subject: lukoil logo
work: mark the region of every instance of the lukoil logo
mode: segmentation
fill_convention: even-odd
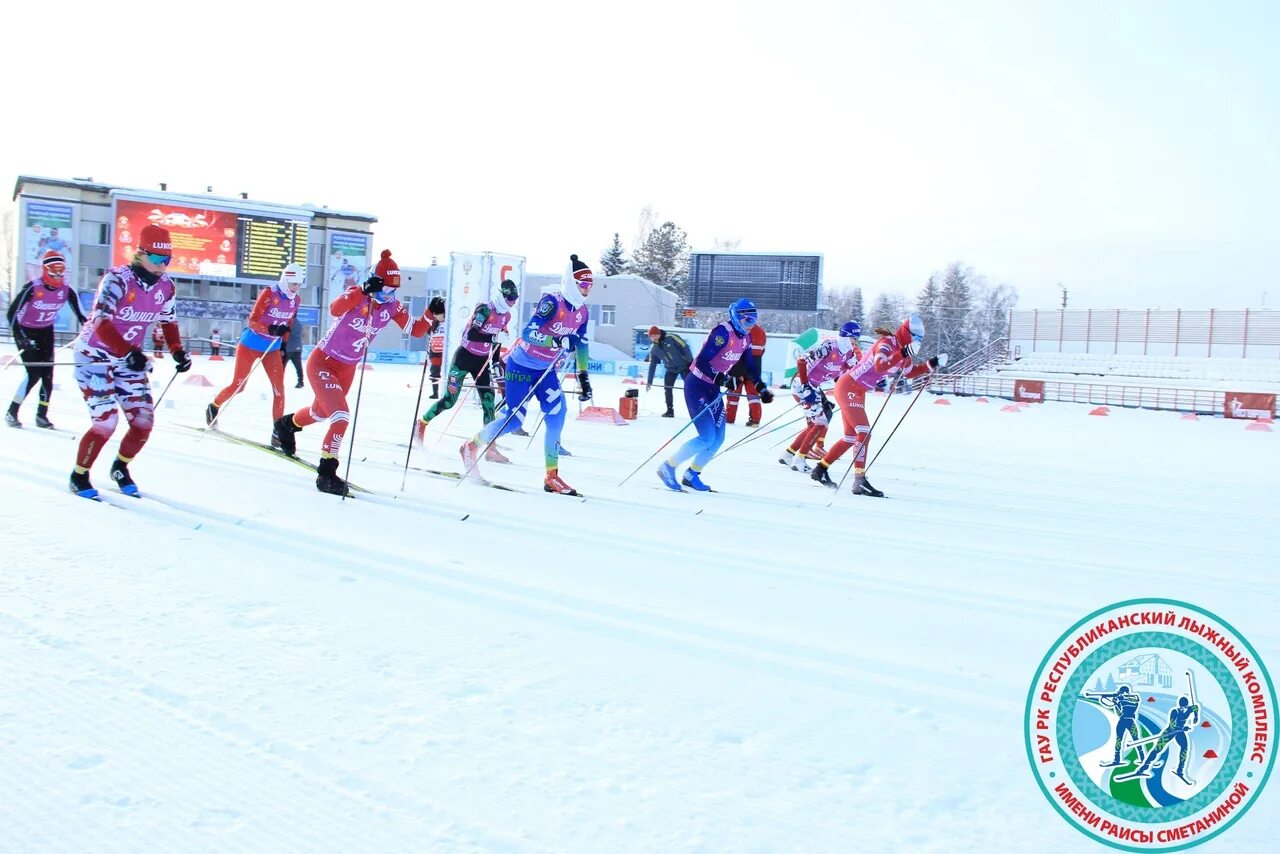
[[[1086,617],[1064,633],[1044,657],[1028,694],[1024,732],[1028,757],[1039,786],[1055,809],[1081,832],[1112,847],[1132,851],[1174,851],[1199,845],[1223,832],[1249,809],[1266,783],[1274,763],[1274,749],[1269,734],[1277,702],[1273,686],[1254,649],[1224,620],[1195,606],[1174,600],[1148,599],[1116,603]]]

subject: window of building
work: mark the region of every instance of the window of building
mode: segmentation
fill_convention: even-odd
[[[600,325],[605,326],[610,326],[615,325],[616,319],[616,305],[601,305]]]

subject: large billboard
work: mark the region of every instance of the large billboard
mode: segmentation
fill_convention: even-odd
[[[75,209],[70,205],[24,199],[21,214],[20,253],[23,260],[25,280],[20,284],[37,279],[42,275],[41,261],[47,251],[57,251],[64,256],[68,272],[73,274],[66,280],[74,283],[75,259]]]
[[[325,280],[330,300],[353,284],[360,284],[366,279],[370,271],[370,234],[334,231],[329,234],[329,244],[326,262]]]
[[[112,236],[112,265],[124,265],[131,262],[142,228],[151,223],[169,229],[173,245],[173,259],[168,270],[172,275],[267,281],[276,280],[284,266],[292,262],[306,265],[309,220],[301,218],[290,218],[266,212],[237,211],[177,204],[169,201],[117,198],[115,202],[114,225]]]
[[[503,253],[455,253],[450,255],[450,276],[446,299],[445,356],[448,360],[461,341],[476,305],[490,300],[503,279],[512,279],[523,294],[524,288],[525,258]],[[519,323],[518,314],[513,317],[507,333],[498,340],[505,346],[513,340],[513,327]]]
[[[769,254],[739,253],[709,253],[695,252],[690,255],[687,305],[723,308],[739,298],[749,298],[762,310],[816,311],[821,295],[823,257],[818,254],[773,253]]]

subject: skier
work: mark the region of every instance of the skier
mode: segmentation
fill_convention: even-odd
[[[762,360],[766,344],[766,334],[764,328],[758,323],[750,328],[748,349],[744,352],[742,357],[731,369],[730,374],[735,378],[735,382],[726,395],[726,421],[730,424],[734,423],[740,398],[745,395],[748,401],[749,413],[748,427],[758,427],[762,416],[761,399],[756,392],[755,379],[760,377],[762,369]]]
[[[1200,706],[1189,702],[1188,696],[1181,696],[1176,707],[1170,710],[1166,726],[1138,769],[1132,776],[1152,777],[1149,769],[1153,761],[1172,741],[1178,745],[1180,752],[1178,766],[1174,773],[1186,784],[1194,786],[1194,781],[1186,776],[1186,766],[1190,750],[1189,740],[1187,734],[1192,727],[1187,723],[1189,718],[1193,719],[1192,724],[1200,722]]]
[[[50,249],[42,258],[40,279],[26,282],[7,309],[7,319],[23,363],[45,363],[29,365],[5,415],[5,422],[11,427],[22,427],[18,417],[20,407],[32,388],[39,386],[36,420],[37,427],[52,429],[55,425],[48,419],[48,409],[53,387],[54,359],[54,322],[63,305],[69,305],[82,326],[87,321],[80,308],[77,292],[65,282],[66,267],[65,256]]]
[[[757,309],[750,299],[739,299],[729,306],[727,321],[719,323],[708,335],[685,380],[684,393],[686,405],[698,435],[684,443],[658,470],[659,477],[668,488],[682,492],[682,485],[700,491],[712,491],[700,478],[701,472],[722,444],[725,436],[725,411],[720,389],[737,388],[737,381],[730,371],[740,360],[749,345],[749,332],[757,320]],[[749,378],[764,404],[771,403],[774,395],[760,379],[757,364]],[[679,481],[676,477],[676,468],[690,458],[694,460]]]
[[[899,371],[907,380],[924,375],[936,369],[945,355],[931,357],[926,363],[914,364],[924,333],[924,324],[917,314],[913,314],[902,321],[895,333],[878,326],[874,331],[880,337],[856,365],[838,379],[835,387],[837,404],[841,411],[844,429],[843,437],[833,445],[813,469],[810,476],[814,481],[833,488],[837,486],[828,473],[829,467],[851,447],[856,447],[853,469],[855,475],[852,489],[855,494],[884,498],[884,493],[872,486],[865,476],[865,463],[870,437],[870,428],[865,409],[865,395],[892,371]]]
[[[236,347],[233,379],[206,407],[206,424],[213,425],[218,416],[219,409],[243,389],[251,372],[258,362],[262,362],[272,389],[272,422],[284,415],[284,362],[274,356],[286,339],[300,303],[299,289],[305,284],[305,273],[302,267],[294,262],[284,267],[276,284],[259,292]]]
[[[495,351],[496,337],[506,330],[519,297],[519,290],[513,280],[504,279],[489,300],[476,306],[451,363],[444,396],[423,413],[417,423],[416,435],[419,446],[423,443],[426,429],[431,420],[456,404],[465,377],[470,374],[480,398],[483,414],[483,422],[486,426],[495,419],[495,399],[492,360],[498,358]],[[511,462],[491,444],[485,458],[502,464]]]
[[[1117,712],[1118,718],[1115,728],[1115,738],[1113,743],[1114,757],[1110,763],[1101,763],[1103,768],[1122,765],[1121,752],[1123,747],[1125,733],[1129,735],[1131,741],[1139,741],[1139,730],[1137,724],[1137,715],[1141,700],[1138,694],[1132,692],[1129,685],[1121,685],[1115,692],[1108,694],[1090,694],[1099,698],[1104,704],[1111,705]],[[1137,748],[1139,763],[1144,760],[1144,749],[1140,744]]]
[[[439,399],[439,388],[441,376],[445,335],[443,324],[431,333],[428,342],[428,350],[429,368],[432,390],[431,399]],[[443,318],[444,312],[444,300],[438,296],[431,300],[432,305],[439,303],[439,313]],[[436,313],[433,308],[432,313]]]
[[[505,397],[499,416],[459,449],[468,473],[476,474],[480,447],[491,443],[501,436],[521,429],[529,400],[536,396],[545,420],[544,451],[546,472],[543,490],[552,493],[574,495],[580,494],[561,479],[558,472],[559,442],[564,423],[566,406],[556,367],[563,355],[575,352],[580,401],[588,401],[593,397],[588,371],[588,345],[585,336],[588,313],[586,302],[594,283],[592,270],[575,255],[571,255],[557,292],[546,293],[541,297],[530,320],[523,329],[505,364]]]
[[[143,228],[131,263],[109,269],[99,284],[93,309],[75,342],[76,379],[90,411],[92,425],[80,440],[75,468],[70,476],[70,491],[84,498],[98,497],[89,477],[89,470],[116,427],[120,408],[129,426],[109,473],[123,494],[138,495],[138,490],[127,467],[147,443],[155,419],[148,373],[148,360],[141,346],[152,323],[157,322],[179,373],[188,371],[193,363],[184,348],[176,321],[176,287],[165,272],[173,254],[170,236],[165,228],[150,223]]]
[[[336,475],[341,444],[351,417],[346,397],[370,342],[392,321],[403,330],[409,323],[409,312],[394,294],[401,284],[400,271],[389,250],[383,250],[374,272],[363,285],[350,287],[333,300],[328,309],[335,320],[307,359],[307,377],[316,397],[310,406],[279,418],[274,423],[272,444],[290,457],[296,454],[296,432],[327,418],[329,425],[323,443],[316,481],[318,491],[339,495],[346,494],[346,483]],[[411,337],[423,337],[434,321],[425,311],[423,316],[414,320],[410,329]]]
[[[647,358],[650,363],[645,391],[652,387],[657,365],[660,361],[664,367],[664,389],[666,409],[662,417],[674,418],[673,399],[673,388],[677,379],[683,380],[687,378],[693,359],[689,345],[681,336],[664,332],[656,326],[651,326],[648,332],[651,348]]]
[[[824,435],[834,409],[820,386],[834,380],[857,364],[863,355],[856,342],[860,332],[860,325],[855,321],[848,321],[841,326],[835,339],[827,339],[800,355],[797,361],[797,373],[792,382],[792,394],[805,411],[806,425],[779,458],[779,462],[797,471],[806,472],[811,471],[806,458],[816,441]]]

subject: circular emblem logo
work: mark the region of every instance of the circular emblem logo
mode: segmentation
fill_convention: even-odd
[[[1081,832],[1112,847],[1132,851],[1174,851],[1201,844],[1223,832],[1249,809],[1270,775],[1276,746],[1271,737],[1277,698],[1264,665],[1248,642],[1220,617],[1186,603],[1162,598],[1119,602],[1089,615],[1063,633],[1042,661],[1028,694],[1025,722],[1027,755],[1039,786],[1055,809]]]

